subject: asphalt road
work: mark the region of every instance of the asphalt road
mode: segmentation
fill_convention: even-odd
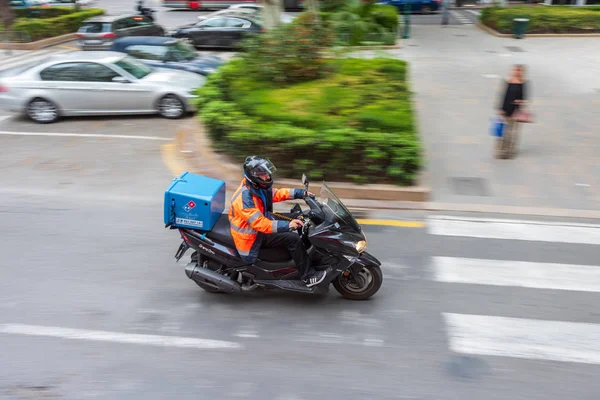
[[[599,323],[597,266],[579,270],[574,265],[598,265],[598,227],[561,227],[518,223],[468,222],[469,216],[443,220],[405,212],[402,217],[425,221],[426,228],[366,227],[370,251],[384,262],[385,282],[380,292],[369,302],[347,302],[333,291],[323,298],[284,294],[256,294],[240,297],[205,293],[184,276],[183,263],[175,264],[173,257],[180,240],[175,232],[162,228],[162,195],[172,176],[160,159],[160,146],[169,141],[61,136],[52,133],[81,133],[76,120],[46,126],[10,119],[0,122],[0,131],[38,132],[41,136],[0,135],[0,219],[0,255],[0,397],[11,399],[49,398],[62,399],[163,399],[175,395],[180,399],[423,399],[594,399],[600,394],[598,328],[580,323]],[[129,135],[169,135],[151,127],[157,120],[142,118],[129,131]],[[98,122],[100,134],[115,130],[131,119]],[[225,341],[225,343],[199,342],[183,349],[184,338]],[[136,334],[160,335],[158,345]],[[492,260],[508,261],[496,266]],[[517,322],[498,317],[520,318]]]
[[[424,221],[425,228],[366,226],[370,252],[383,261],[385,282],[380,292],[369,302],[348,302],[333,291],[322,299],[290,294],[254,294],[241,297],[206,294],[184,275],[184,260],[176,264],[173,257],[180,240],[175,232],[162,228],[162,196],[172,177],[161,158],[161,146],[169,144],[179,124],[156,117],[72,118],[50,125],[38,125],[17,117],[0,117],[0,300],[0,398],[15,399],[212,399],[413,399],[417,400],[510,399],[544,400],[597,399],[600,394],[600,350],[597,306],[600,296],[598,221],[584,221],[596,225],[558,226],[566,221],[500,222],[466,214],[446,219],[415,212],[387,213],[387,217]],[[114,135],[155,136],[143,139],[121,138]]]

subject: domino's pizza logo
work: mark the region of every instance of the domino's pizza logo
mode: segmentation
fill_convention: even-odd
[[[196,207],[196,203],[194,201],[190,200],[187,204],[183,206],[183,208],[185,212],[189,212],[194,208]]]

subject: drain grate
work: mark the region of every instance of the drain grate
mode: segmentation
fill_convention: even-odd
[[[521,47],[515,46],[506,46],[504,47],[510,51],[515,52],[526,52]]]
[[[474,196],[489,196],[489,192],[487,187],[486,182],[483,178],[475,177],[451,177],[450,180],[451,187],[453,188],[454,193],[459,195]]]

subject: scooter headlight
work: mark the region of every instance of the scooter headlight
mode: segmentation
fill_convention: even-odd
[[[366,249],[368,244],[366,240],[362,240],[355,243],[355,249],[356,249],[358,253],[363,253]]]

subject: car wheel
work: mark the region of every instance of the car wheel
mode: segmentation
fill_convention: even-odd
[[[175,95],[170,94],[163,97],[159,100],[158,107],[159,113],[162,117],[172,119],[177,119],[182,117],[185,113],[185,106],[183,102]]]
[[[36,98],[29,102],[26,108],[26,115],[32,120],[38,123],[52,123],[58,120],[59,116],[58,108],[51,102],[42,98]]]

